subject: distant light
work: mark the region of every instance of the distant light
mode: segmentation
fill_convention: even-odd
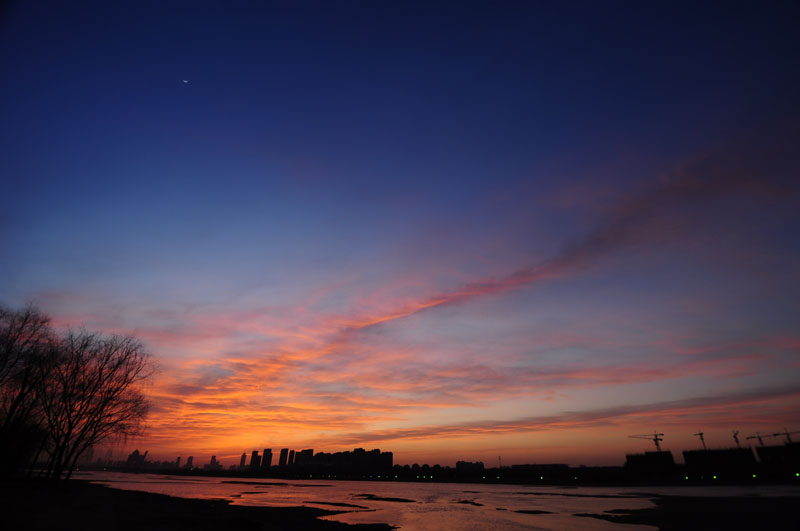
[[[717,476],[715,475],[712,476],[713,479],[717,479]]]
[[[795,474],[797,476],[795,477],[800,477],[800,472],[799,472]]]
[[[544,479],[543,476],[540,476],[540,480],[543,480]]]
[[[576,476],[575,475],[573,479],[577,480],[579,478]]]
[[[500,479],[500,476],[497,476],[496,479]]]
[[[688,480],[690,478],[687,476],[685,476],[685,480]]]
[[[752,477],[755,478],[756,478],[756,474],[753,474]]]
[[[393,477],[396,479],[399,477],[396,475]]]
[[[487,478],[485,476],[481,476],[483,477],[481,478],[485,480]]]

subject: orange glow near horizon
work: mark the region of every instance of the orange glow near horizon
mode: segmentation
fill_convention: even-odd
[[[426,359],[426,350],[409,345],[386,343],[377,351],[361,331],[410,317],[431,304],[404,305],[402,310],[344,319],[323,318],[318,329],[306,324],[284,331],[260,314],[200,315],[195,322],[182,315],[183,330],[174,334],[140,329],[135,332],[158,352],[158,345],[201,353],[196,358],[160,358],[160,371],[149,390],[154,406],[145,438],[127,444],[148,449],[154,458],[174,459],[177,455],[237,460],[240,454],[269,447],[314,448],[318,451],[336,451],[362,447],[377,447],[394,452],[396,463],[428,462],[452,465],[457,459],[490,461],[501,454],[506,464],[553,461],[575,464],[620,464],[626,453],[642,447],[641,441],[627,440],[627,434],[669,429],[673,443],[692,448],[692,433],[702,426],[711,441],[727,444],[731,427],[771,428],[796,415],[800,389],[790,385],[768,391],[738,392],[734,388],[720,395],[674,400],[647,400],[635,405],[620,405],[617,395],[644,385],[670,385],[694,378],[712,377],[733,382],[751,375],[757,367],[797,349],[798,339],[782,336],[745,344],[688,348],[667,340],[651,342],[670,346],[675,355],[663,362],[647,361],[618,365],[533,367],[529,369],[483,363],[460,363],[456,354],[440,360]],[[539,340],[550,348],[599,346],[603,339],[572,333],[540,333]],[[263,355],[259,350],[219,356],[219,350],[235,350],[240,335],[269,338],[273,354]],[[575,392],[597,406],[573,411],[566,397]],[[209,356],[201,355],[205,348],[212,348]]]

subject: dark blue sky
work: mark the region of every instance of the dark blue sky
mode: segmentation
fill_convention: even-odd
[[[249,398],[225,407],[246,412],[268,400],[293,401],[297,422],[325,426],[334,405],[350,413],[350,425],[326,429],[366,434],[490,418],[519,419],[525,410],[549,414],[617,404],[610,389],[626,381],[637,403],[781,388],[798,369],[786,360],[797,354],[798,282],[798,97],[800,86],[799,8],[795,2],[9,2],[0,13],[0,147],[3,207],[0,213],[0,303],[15,306],[34,301],[60,322],[139,334],[174,367],[169,377],[195,382],[203,403],[224,399],[201,394],[211,373]],[[237,371],[244,358],[293,370],[300,387],[263,392]],[[398,408],[374,417],[344,405],[355,398]],[[178,410],[169,382],[158,384],[166,426]],[[387,443],[421,455],[414,436],[385,435]],[[486,439],[485,446],[531,447],[536,441]],[[286,442],[322,440],[312,428]],[[364,375],[366,360],[383,360],[384,368]],[[597,381],[576,367],[614,373]],[[239,447],[218,438],[197,448]],[[425,415],[404,409],[416,401],[427,406]],[[262,419],[264,431],[287,426]],[[531,370],[518,387],[507,380]],[[773,421],[785,411],[770,402]],[[474,409],[476,396],[492,411]]]
[[[598,159],[621,145],[659,158],[687,153],[741,122],[782,111],[797,84],[797,10],[789,2],[782,7],[693,5],[691,9],[669,3],[523,3],[407,4],[398,2],[246,3],[161,2],[99,3],[45,2],[35,5],[13,4],[5,11],[2,41],[4,144],[14,154],[12,170],[34,175],[75,170],[78,186],[108,186],[108,179],[92,174],[112,169],[170,165],[204,182],[203,168],[236,168],[259,175],[232,182],[244,186],[292,185],[298,175],[326,187],[336,180],[341,187],[381,196],[433,188],[435,195],[483,194],[501,181],[525,179],[540,165],[558,158]],[[186,184],[152,175],[156,183],[138,181],[137,186],[160,188]],[[39,167],[31,169],[29,160],[36,151]]]

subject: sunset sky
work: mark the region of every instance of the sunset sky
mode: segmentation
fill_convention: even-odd
[[[697,448],[700,429],[711,446],[732,445],[731,429],[746,435],[800,428],[800,10],[797,2],[710,3],[642,2],[336,2],[12,2],[0,11],[0,304],[14,308],[35,303],[61,329],[69,326],[138,336],[155,356],[159,371],[147,389],[153,404],[145,437],[118,446],[119,455],[136,447],[161,460],[194,454],[196,464],[216,455],[229,465],[244,451],[286,447],[331,451],[364,447],[394,451],[396,463],[454,464],[456,460],[514,463],[622,464],[626,452],[649,450],[653,444],[627,435],[663,431],[665,449]]]

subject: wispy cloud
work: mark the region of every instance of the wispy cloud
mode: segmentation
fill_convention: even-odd
[[[357,332],[414,315],[434,308],[464,303],[477,298],[495,295],[579,273],[619,251],[632,246],[658,246],[696,230],[690,212],[727,198],[761,201],[765,200],[790,202],[799,189],[793,172],[800,164],[796,149],[800,136],[795,125],[781,122],[764,130],[755,130],[680,167],[659,181],[621,198],[607,210],[606,216],[577,241],[567,244],[557,254],[538,263],[515,270],[503,277],[474,280],[456,288],[431,295],[386,311],[354,318],[344,323],[339,335],[327,349],[348,341]]]
[[[791,400],[780,413],[779,420],[790,419],[795,421],[800,420],[800,415],[794,409],[800,396],[800,386],[791,386],[779,389],[766,389],[719,396],[701,396],[687,399],[582,411],[572,411],[550,416],[521,418],[501,421],[494,420],[474,421],[462,423],[395,429],[338,435],[338,439],[346,444],[356,444],[387,442],[408,439],[448,438],[481,435],[595,427],[635,419],[638,423],[645,416],[649,424],[664,422],[674,423],[677,417],[692,417],[692,422],[707,422],[721,412],[729,412],[738,407],[756,404],[772,403],[781,400]],[[760,421],[775,422],[774,418],[764,419]]]

